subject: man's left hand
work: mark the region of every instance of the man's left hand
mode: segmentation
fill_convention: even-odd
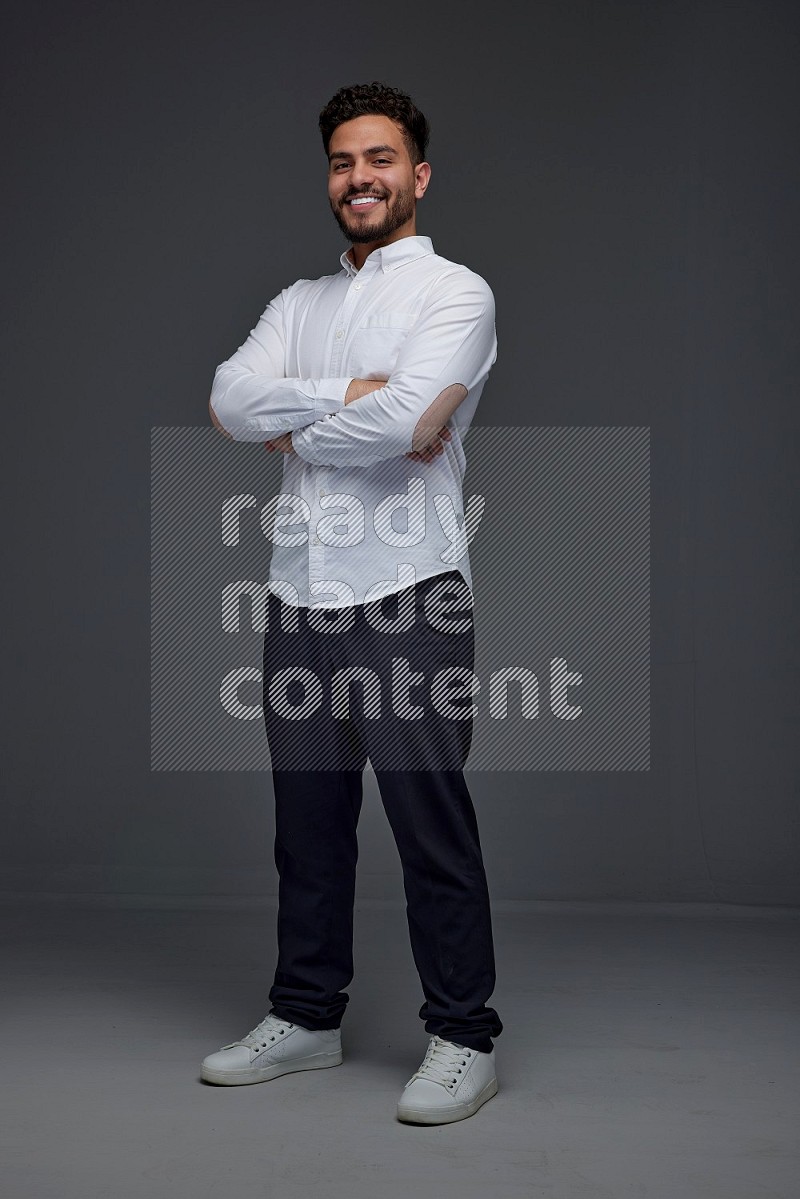
[[[279,450],[285,454],[297,454],[293,446],[291,438],[291,431],[266,441],[264,444],[268,451]]]
[[[442,453],[444,448],[443,441],[450,441],[452,436],[449,428],[445,425],[439,431],[436,437],[421,450],[408,452],[404,455],[414,461],[421,461],[428,462],[432,461],[434,457]]]

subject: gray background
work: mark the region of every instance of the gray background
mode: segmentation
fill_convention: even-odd
[[[213,368],[242,342],[270,297],[297,278],[332,272],[345,245],[328,209],[318,111],[339,85],[378,78],[408,90],[432,121],[432,182],[417,219],[438,252],[483,274],[496,293],[499,357],[475,418],[478,425],[650,426],[652,450],[652,768],[645,772],[482,773],[470,775],[493,897],[705,901],[767,905],[797,904],[796,642],[792,633],[797,402],[797,6],[786,4],[562,4],[413,7],[25,3],[6,10],[3,48],[7,310],[4,331],[5,770],[0,885],[7,893],[273,894],[271,790],[267,773],[151,773],[149,762],[149,450],[151,426],[205,426]],[[374,789],[362,811],[359,895],[398,899],[400,864]]]

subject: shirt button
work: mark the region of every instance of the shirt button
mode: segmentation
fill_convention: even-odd
[[[357,290],[361,288],[361,284],[357,282],[354,284],[354,288]]]
[[[314,535],[312,539],[312,544],[316,545],[319,544],[319,540],[318,536]]]
[[[320,497],[324,497],[326,493],[325,489],[320,489],[318,493]]]
[[[336,337],[337,339],[341,339],[343,335],[343,331],[342,329],[338,329],[337,331],[336,329]]]

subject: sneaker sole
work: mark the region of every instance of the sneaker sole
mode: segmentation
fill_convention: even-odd
[[[330,1053],[309,1055],[301,1058],[290,1059],[259,1069],[250,1069],[239,1071],[221,1071],[210,1069],[201,1064],[201,1077],[204,1081],[218,1085],[248,1085],[268,1081],[288,1073],[333,1067],[342,1063],[343,1058],[341,1049]]]
[[[397,1109],[397,1118],[404,1122],[429,1125],[455,1122],[472,1116],[482,1105],[496,1094],[498,1090],[497,1078],[493,1078],[470,1103],[462,1105],[456,1109],[434,1109],[430,1108],[418,1109],[404,1106],[400,1102]]]

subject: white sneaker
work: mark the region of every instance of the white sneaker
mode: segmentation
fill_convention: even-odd
[[[341,1029],[310,1030],[270,1013],[246,1036],[207,1056],[201,1064],[201,1076],[204,1081],[221,1085],[242,1085],[266,1081],[291,1072],[331,1067],[342,1063]]]
[[[397,1118],[402,1121],[423,1124],[437,1124],[457,1121],[471,1116],[489,1099],[497,1093],[494,1049],[488,1053],[462,1047],[432,1034],[422,1064],[407,1083],[397,1107]]]

